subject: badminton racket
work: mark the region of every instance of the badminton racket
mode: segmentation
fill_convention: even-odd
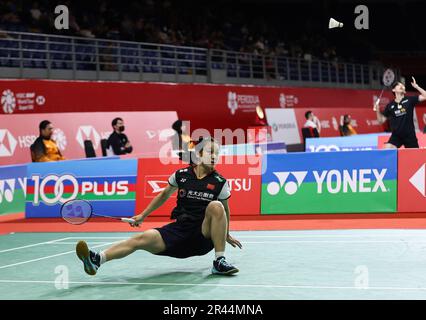
[[[386,69],[383,74],[382,80],[383,86],[381,92],[374,105],[374,111],[376,111],[379,106],[380,101],[382,97],[383,93],[385,89],[386,88],[391,86],[395,80],[395,73],[390,69]]]
[[[134,224],[135,220],[131,218],[124,218],[102,215],[94,213],[92,205],[88,201],[79,199],[75,199],[65,202],[61,207],[61,217],[67,222],[74,225],[80,225],[86,222],[93,216],[108,218],[122,221],[127,223]]]

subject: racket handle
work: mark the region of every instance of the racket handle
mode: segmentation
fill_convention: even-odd
[[[135,222],[135,220],[131,218],[121,218],[121,221],[132,224],[136,223]]]

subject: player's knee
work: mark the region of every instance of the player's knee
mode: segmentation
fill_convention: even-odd
[[[146,234],[144,233],[140,234],[139,234],[132,237],[132,244],[135,249],[140,249],[147,245],[148,240]]]
[[[219,201],[211,201],[207,207],[207,212],[212,216],[216,218],[220,218],[224,217],[225,213],[224,207],[222,203]]]

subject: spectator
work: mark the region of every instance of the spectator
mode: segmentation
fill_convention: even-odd
[[[355,135],[357,134],[356,130],[352,127],[352,120],[350,115],[346,114],[343,117],[342,125],[340,127],[340,132],[342,136],[348,136]]]
[[[52,140],[52,136],[54,128],[50,121],[46,120],[39,123],[39,136],[30,147],[32,160],[34,162],[49,162],[56,161],[65,160],[60,151],[54,140]]]
[[[112,126],[114,131],[109,137],[107,141],[107,149],[111,149],[115,155],[122,155],[130,153],[133,151],[132,145],[129,141],[127,136],[123,133],[125,130],[124,122],[122,118],[115,118],[112,122]]]
[[[319,135],[321,131],[321,124],[318,118],[314,115],[312,111],[307,111],[305,114],[306,121],[304,125],[304,128],[309,128],[316,129],[318,133]]]

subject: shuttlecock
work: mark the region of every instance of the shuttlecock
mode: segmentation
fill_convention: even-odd
[[[341,28],[343,27],[343,23],[339,22],[332,18],[330,18],[329,23],[329,29],[333,28],[337,28],[337,27]]]

